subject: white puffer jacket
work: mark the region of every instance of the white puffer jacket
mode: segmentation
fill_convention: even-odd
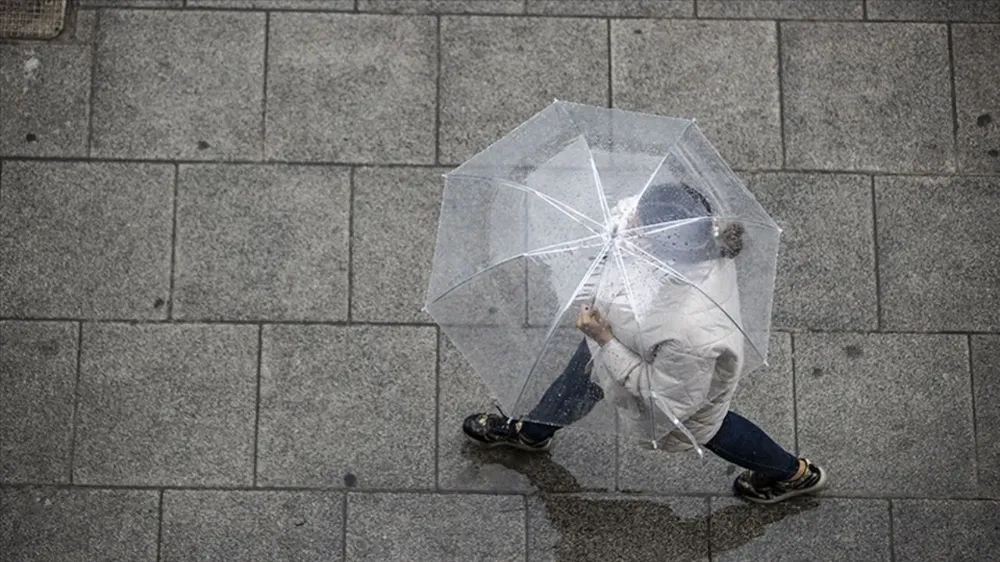
[[[609,321],[615,338],[602,348],[588,339],[594,361],[593,374],[608,398],[616,405],[630,434],[650,436],[650,428],[655,428],[657,446],[668,451],[687,450],[704,444],[716,434],[728,410],[742,371],[744,352],[744,337],[734,322],[740,322],[740,306],[735,263],[731,259],[719,258],[683,267],[682,272],[695,286],[664,276],[652,282],[636,283],[633,273],[627,273],[642,321],[641,331],[618,267],[608,267],[596,296],[595,306]],[[678,421],[687,431],[676,427]]]

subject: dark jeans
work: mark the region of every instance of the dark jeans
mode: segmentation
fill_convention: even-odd
[[[523,421],[521,433],[530,440],[539,441],[553,436],[558,429],[570,425],[586,416],[604,397],[602,388],[591,380],[591,356],[585,339],[580,344],[564,371],[547,390],[536,407],[528,414],[530,418],[548,420],[550,424]],[[733,412],[728,412],[718,432],[705,446],[710,451],[727,461],[773,479],[791,479],[798,471],[798,459],[779,445],[754,423]]]

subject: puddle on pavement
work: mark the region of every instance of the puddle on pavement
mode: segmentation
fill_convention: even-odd
[[[600,561],[636,561],[669,560],[673,562],[709,560],[709,528],[713,555],[738,548],[765,534],[771,525],[819,506],[819,501],[811,498],[801,498],[773,506],[760,506],[740,503],[728,505],[724,501],[709,518],[708,498],[635,496],[621,493],[611,494],[582,488],[571,473],[546,455],[529,455],[506,451],[486,451],[470,446],[463,448],[463,456],[476,463],[488,463],[500,465],[524,476],[539,493],[529,496],[528,527],[531,558],[563,562]]]

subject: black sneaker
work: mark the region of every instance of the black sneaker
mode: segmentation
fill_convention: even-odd
[[[777,503],[796,496],[815,493],[826,487],[827,479],[825,471],[807,459],[801,459],[807,464],[807,469],[804,475],[796,479],[784,481],[773,481],[751,471],[746,471],[736,478],[733,488],[736,495],[749,501],[762,504],[770,504]]]
[[[463,422],[463,431],[470,440],[483,447],[488,448],[507,446],[526,451],[535,452],[547,451],[551,448],[552,438],[536,442],[530,441],[520,434],[521,422],[499,415],[484,413],[469,415]]]

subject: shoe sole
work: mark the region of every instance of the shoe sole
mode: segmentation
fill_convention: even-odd
[[[825,469],[820,468],[820,480],[813,486],[807,489],[792,491],[772,499],[762,499],[744,495],[734,490],[734,494],[741,499],[754,503],[768,505],[779,503],[798,496],[814,494],[826,488],[828,484],[828,480]]]
[[[466,438],[469,441],[484,449],[491,449],[503,447],[507,447],[527,452],[546,452],[550,450],[552,445],[551,440],[543,446],[535,447],[517,443],[505,441],[485,442],[474,438],[463,432],[463,434]]]

